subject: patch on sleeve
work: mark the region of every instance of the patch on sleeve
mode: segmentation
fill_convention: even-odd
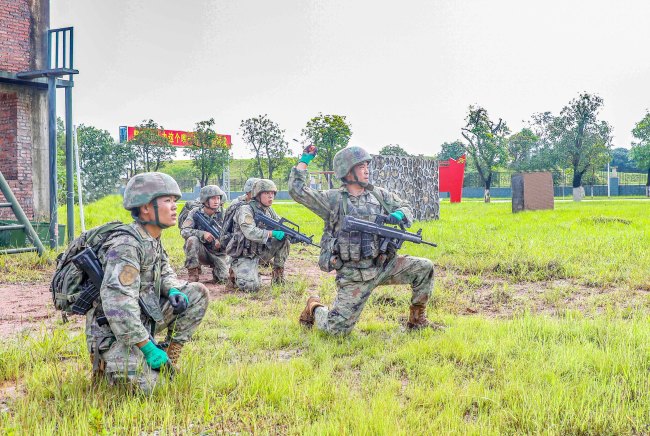
[[[121,271],[119,275],[119,280],[121,284],[125,286],[129,286],[133,284],[136,280],[139,275],[139,271],[134,267],[128,264],[123,266]]]
[[[249,215],[247,215],[244,220],[246,224],[252,225],[254,223],[254,219],[253,216]]]

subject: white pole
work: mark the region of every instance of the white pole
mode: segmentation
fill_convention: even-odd
[[[86,231],[85,226],[84,213],[82,195],[82,182],[80,166],[79,154],[79,150],[77,138],[77,134],[76,125],[73,128],[73,137],[75,156],[77,177],[79,206],[81,231],[84,232]]]
[[[607,165],[607,194],[609,200],[610,198],[610,162],[608,162]]]

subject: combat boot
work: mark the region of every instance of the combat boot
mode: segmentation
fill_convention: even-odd
[[[320,298],[317,296],[312,296],[308,298],[305,308],[300,315],[299,322],[304,326],[308,327],[312,327],[315,320],[314,313],[317,307],[326,307],[320,302]]]
[[[280,267],[274,267],[272,271],[271,283],[275,285],[279,285],[287,283],[286,282],[284,276],[284,268]]]
[[[177,368],[180,357],[180,354],[184,344],[177,342],[171,341],[168,346],[163,349],[167,354],[170,362],[173,367]]]
[[[426,316],[426,306],[416,306],[412,305],[410,308],[410,312],[409,319],[407,323],[407,328],[410,330],[418,330],[427,328],[431,328],[437,330],[441,330],[445,327],[439,324],[430,322]]]
[[[191,282],[199,282],[201,270],[201,266],[194,268],[189,268],[188,271],[188,281]]]

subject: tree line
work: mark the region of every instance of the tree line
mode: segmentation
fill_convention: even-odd
[[[581,183],[586,175],[610,162],[625,170],[635,167],[648,174],[647,188],[650,194],[650,111],[637,123],[632,131],[635,139],[629,151],[624,148],[612,148],[612,129],[608,123],[597,116],[604,102],[600,96],[584,92],[573,99],[556,114],[549,112],[534,113],[521,131],[512,134],[505,119],[490,116],[486,108],[478,105],[470,105],[459,135],[464,139],[444,143],[435,158],[442,160],[467,155],[467,169],[476,172],[485,190],[485,201],[489,203],[492,180],[496,172],[506,169],[517,171],[555,170],[569,169],[573,176],[574,195],[578,199],[585,193]],[[91,201],[114,192],[123,179],[145,171],[159,171],[173,159],[177,148],[171,145],[167,137],[158,134],[163,127],[150,119],[138,125],[139,135],[124,143],[116,143],[108,131],[81,124],[77,130],[84,195]],[[286,178],[297,158],[290,158],[289,147],[284,130],[266,114],[242,120],[240,126],[241,138],[254,157],[245,175],[266,178]],[[215,177],[222,183],[221,176],[231,157],[224,138],[216,133],[214,118],[195,123],[194,132],[183,152],[191,161],[193,174],[202,186]],[[334,155],[349,144],[353,129],[344,115],[320,113],[307,121],[301,132],[300,144],[315,144],[319,149],[319,158],[315,169],[332,172]],[[383,155],[410,156],[399,144],[388,144],[378,152]],[[64,176],[65,154],[61,150],[58,157],[60,185]],[[58,123],[60,150],[64,149],[62,121]]]
[[[516,171],[562,170],[569,169],[573,178],[574,199],[578,200],[584,197],[583,178],[610,162],[622,170],[638,169],[647,173],[647,193],[650,197],[650,111],[637,123],[632,131],[635,140],[629,151],[624,148],[612,148],[612,128],[606,121],[599,119],[599,112],[603,105],[603,99],[597,95],[583,92],[564,106],[558,114],[547,112],[535,113],[520,131],[513,134],[504,119],[491,117],[483,106],[470,106],[460,133],[464,139],[442,144],[441,151],[435,158],[440,159],[458,158],[465,153],[467,157],[467,168],[476,172],[484,188],[484,201],[489,202],[492,179],[497,171],[508,169]],[[398,144],[383,147],[379,154],[408,155]]]

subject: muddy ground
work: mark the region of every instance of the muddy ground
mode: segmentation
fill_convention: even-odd
[[[453,272],[437,269],[436,274],[437,285],[433,305],[442,312],[471,316],[510,317],[525,310],[534,313],[556,315],[567,310],[576,310],[589,314],[594,314],[613,308],[650,307],[650,290],[615,287],[598,288],[585,286],[573,280],[559,280],[536,282],[508,283],[503,279],[484,277],[477,281],[475,277],[466,277]],[[36,331],[50,326],[61,319],[60,313],[54,310],[48,282],[17,284],[4,284],[0,282],[0,339]],[[289,277],[301,275],[307,279],[308,290],[316,290],[327,274],[319,270],[312,259],[300,258],[292,260],[284,273]],[[209,288],[211,299],[216,299],[225,294],[224,286],[211,283],[210,268],[203,267],[201,280]],[[71,322],[82,325],[83,317],[71,317]],[[178,274],[182,278],[187,278],[187,270],[181,269]],[[264,274],[263,283],[269,284],[269,274]]]

